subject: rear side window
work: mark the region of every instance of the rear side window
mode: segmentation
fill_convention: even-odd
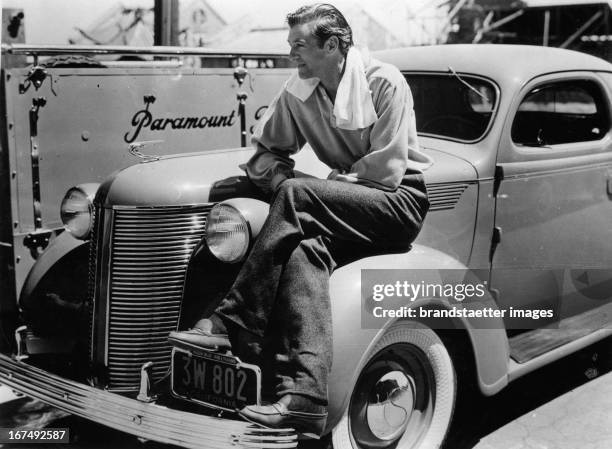
[[[516,144],[531,146],[540,146],[600,140],[604,137],[609,128],[608,110],[605,104],[605,98],[600,88],[595,82],[586,80],[576,80],[542,85],[534,89],[524,98],[519,107],[512,126],[512,139]]]

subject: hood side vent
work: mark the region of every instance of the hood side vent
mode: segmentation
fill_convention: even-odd
[[[430,203],[430,211],[447,210],[453,209],[460,199],[464,191],[471,185],[467,183],[441,183],[439,184],[431,184],[427,185],[428,194]]]

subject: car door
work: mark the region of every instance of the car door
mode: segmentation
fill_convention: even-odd
[[[612,159],[612,143],[610,129],[610,93],[603,76],[587,72],[576,72],[539,77],[528,83],[514,101],[505,126],[498,153],[496,184],[495,240],[492,255],[491,287],[497,294],[500,306],[505,309],[552,310],[555,318],[522,319],[505,316],[508,329],[526,329],[538,327],[551,322],[577,316],[600,306],[612,297]],[[582,322],[581,326],[591,326],[590,322]]]

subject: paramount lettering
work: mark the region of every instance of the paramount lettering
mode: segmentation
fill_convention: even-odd
[[[133,128],[124,135],[125,142],[130,143],[134,142],[138,137],[143,129],[149,128],[152,131],[163,131],[167,129],[197,129],[223,127],[229,127],[233,126],[236,120],[236,113],[233,109],[230,114],[222,115],[215,115],[195,117],[166,117],[154,118],[153,114],[149,111],[147,104],[147,108],[137,111],[132,118],[131,123]]]

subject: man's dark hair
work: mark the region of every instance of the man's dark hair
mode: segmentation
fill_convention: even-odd
[[[352,32],[351,28],[345,18],[340,11],[330,4],[319,3],[311,5],[302,6],[294,12],[287,15],[287,22],[290,27],[314,21],[314,27],[313,34],[317,39],[320,47],[322,47],[326,40],[335,35],[339,40],[340,51],[345,55],[353,44]]]

